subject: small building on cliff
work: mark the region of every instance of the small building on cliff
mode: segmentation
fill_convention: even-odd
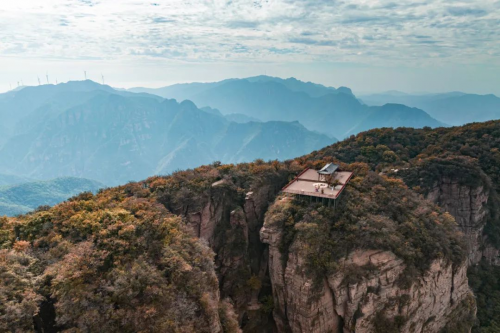
[[[282,189],[283,193],[324,199],[328,199],[336,201],[353,175],[353,172],[341,171],[338,165],[331,163],[326,165],[320,170],[316,170],[308,168],[303,171]]]

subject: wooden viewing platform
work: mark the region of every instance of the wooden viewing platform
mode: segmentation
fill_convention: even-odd
[[[283,193],[330,199],[336,200],[340,195],[349,181],[353,177],[353,172],[342,171],[338,171],[337,166],[331,167],[328,165],[320,171],[308,168],[302,172],[293,180],[282,189]],[[320,172],[326,169],[332,170],[329,175],[331,175],[333,182],[339,184],[335,186],[330,186],[326,180],[326,176],[324,172]]]

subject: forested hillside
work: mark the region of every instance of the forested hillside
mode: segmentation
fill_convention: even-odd
[[[2,250],[0,252],[0,330],[6,332],[29,332],[35,330],[39,332],[70,331],[95,332],[151,331],[156,332],[220,332],[223,324],[228,332],[235,332],[235,321],[230,305],[220,300],[213,265],[213,255],[208,248],[189,236],[179,217],[172,215],[139,187],[134,186],[110,190],[95,197],[89,192],[49,210],[44,210],[13,220],[0,218]]]
[[[478,299],[478,321],[472,332],[494,332],[498,331],[497,309],[500,305],[497,295],[500,290],[495,273],[500,262],[500,214],[499,210],[500,152],[500,121],[492,121],[484,123],[477,123],[455,128],[433,130],[429,129],[416,130],[412,129],[380,129],[367,132],[316,152],[303,159],[319,159],[331,156],[346,162],[366,163],[372,169],[401,179],[416,192],[435,202],[453,214],[466,237],[466,248],[469,258],[469,276],[472,287]]]
[[[325,332],[332,327],[358,327],[359,332],[370,327],[377,332],[406,332],[411,327],[427,327],[428,332],[466,332],[473,323],[475,303],[469,294],[465,272],[469,264],[471,284],[478,296],[478,318],[473,331],[488,332],[495,328],[494,311],[488,310],[496,304],[490,293],[498,287],[495,281],[477,280],[476,276],[487,276],[498,257],[498,218],[496,202],[500,140],[500,121],[445,129],[383,129],[367,132],[294,160],[266,163],[262,161],[237,165],[213,164],[103,191],[97,195],[85,194],[50,209],[2,220],[3,274],[13,274],[14,282],[2,285],[2,319],[24,315],[17,321],[2,320],[18,327],[54,327],[87,331],[104,326],[108,331],[139,330],[146,325],[156,331],[173,331],[182,325],[212,332],[233,332],[240,328],[246,332],[296,331],[299,324]],[[331,161],[339,161],[341,168],[355,172],[336,210],[314,203],[276,199],[282,186],[305,167],[318,168]],[[387,270],[387,258],[392,258],[391,273],[397,278],[388,285],[357,289],[358,297],[369,297],[374,307],[360,309],[363,319],[353,312],[339,313],[324,322],[320,314],[333,310],[324,301],[329,297],[322,282],[328,276],[335,291],[342,293],[349,286],[371,285],[380,270]],[[463,218],[443,196],[433,197],[436,186],[452,197],[453,191],[445,192],[448,185],[483,200],[470,231]],[[316,321],[283,316],[283,307],[302,306],[293,285],[311,282],[310,294]],[[415,305],[425,304],[442,292],[443,298],[439,310],[416,310]],[[157,298],[158,291],[163,295],[185,295],[180,312],[172,309],[170,296]],[[385,292],[406,295],[396,303],[382,296]],[[377,253],[376,260],[363,266],[363,253]],[[92,315],[95,310],[117,319],[104,322]],[[420,284],[423,294],[417,297],[409,292],[414,284]],[[338,298],[348,309],[355,308],[358,301]],[[280,280],[282,264],[289,272],[285,281]],[[210,250],[191,238],[189,234],[201,238]],[[472,243],[469,237],[474,232],[481,244]],[[279,288],[290,288],[284,300]],[[413,309],[418,312],[409,317],[402,314]],[[149,317],[140,317],[145,312],[152,311]]]
[[[104,328],[108,331],[136,331],[148,326],[155,331],[176,331],[176,327],[188,326],[196,331],[233,332],[238,321],[247,332],[272,331],[273,321],[269,316],[273,308],[269,280],[266,276],[267,250],[256,238],[268,203],[291,176],[310,163],[266,163],[258,161],[252,164],[230,165],[213,165],[176,173],[170,177],[156,178],[104,191],[97,195],[84,194],[54,208],[2,221],[3,265],[4,275],[16,271],[13,283],[1,286],[5,301],[1,312],[7,329],[66,329],[77,328],[83,331],[93,331]],[[414,195],[411,202],[386,210],[379,206],[366,206],[362,213],[359,206],[353,206],[359,217],[350,216],[344,223],[353,226],[347,229],[323,230],[329,219],[344,219],[315,205],[321,215],[304,206],[301,214],[311,214],[309,227],[294,231],[294,224],[287,224],[289,235],[284,239],[283,252],[295,237],[305,237],[317,244],[345,247],[329,241],[329,235],[345,234],[347,244],[346,253],[361,248],[392,250],[410,263],[411,267],[404,275],[409,284],[413,283],[412,277],[429,269],[430,262],[444,253],[447,262],[460,266],[465,254],[457,250],[462,242],[452,219]],[[351,167],[359,173],[356,180],[363,192],[351,189],[344,203],[371,202],[369,189],[377,184],[388,195],[377,200],[394,200],[403,192],[410,195],[401,183],[359,170],[356,164]],[[415,215],[416,220],[380,238],[377,221],[372,232],[360,234],[353,233],[369,216],[398,214],[402,221],[414,214],[408,209],[422,206],[430,215]],[[312,255],[306,265],[315,281],[324,273],[335,269],[336,257],[325,256],[334,249],[323,248],[324,255],[319,262]],[[187,235],[192,232],[206,241],[215,253],[216,270],[212,265],[210,251]],[[412,224],[429,231],[429,237],[416,239],[408,229]],[[419,257],[414,251],[423,246],[429,251],[429,256]],[[216,271],[222,296],[232,301],[221,302],[217,293]],[[211,213],[197,222],[196,213],[206,209]],[[399,237],[400,241],[385,242],[386,237]],[[400,246],[408,242],[415,244],[403,250]],[[23,319],[13,320],[20,311],[24,314]],[[385,221],[387,225],[397,226],[397,221]],[[266,214],[276,221],[274,210]],[[256,309],[247,308],[253,301]],[[326,161],[317,161],[314,165],[318,166]],[[352,236],[360,242],[350,242]],[[144,311],[152,314],[143,318]]]

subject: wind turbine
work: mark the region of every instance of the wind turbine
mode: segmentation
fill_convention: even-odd
[[[103,86],[105,83],[103,74],[101,72],[102,82]]]
[[[39,87],[41,84],[41,82],[39,77],[37,76]]]
[[[88,72],[84,71],[85,80],[87,80],[87,73]]]
[[[49,77],[47,72],[46,76],[47,84],[49,84]]]

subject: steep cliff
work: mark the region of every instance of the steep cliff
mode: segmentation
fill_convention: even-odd
[[[341,328],[349,332],[398,332],[436,332],[451,323],[458,323],[461,329],[469,330],[475,309],[475,302],[470,296],[466,273],[466,245],[453,217],[408,189],[402,181],[368,172],[364,164],[343,165],[358,174],[349,186],[336,211],[323,207],[310,206],[306,203],[280,199],[269,208],[282,186],[292,175],[305,166],[297,163],[257,163],[234,166],[213,165],[179,173],[152,181],[150,187],[164,206],[183,216],[193,235],[200,238],[213,249],[221,297],[230,298],[244,332],[271,332],[276,328],[281,332],[327,332]],[[316,161],[319,166],[326,161]]]
[[[441,207],[452,215],[465,236],[467,247],[467,253],[469,265],[476,265],[484,258],[490,263],[496,265],[500,264],[499,250],[493,245],[488,235],[488,228],[497,223],[498,217],[497,195],[491,180],[481,169],[475,160],[461,157],[446,158],[432,158],[418,161],[412,168],[407,169],[402,172],[404,181],[411,186],[417,186],[416,190],[422,193],[427,199]]]
[[[234,202],[234,195],[227,181],[214,183],[212,187],[219,187],[226,186],[226,188],[218,191],[213,191],[209,199],[200,212],[191,213],[187,217],[188,224],[192,229],[195,235],[205,241],[213,249],[216,254],[215,260],[221,293],[225,297],[230,297],[233,301],[240,321],[244,327],[251,315],[255,318],[255,310],[259,310],[258,298],[262,283],[267,277],[267,248],[259,241],[259,232],[264,220],[264,215],[270,202],[274,200],[278,189],[268,185],[260,187],[254,192],[247,192],[244,201],[238,204]]]
[[[478,311],[478,320],[473,329],[474,333],[500,331],[498,307],[500,303],[498,276],[500,240],[500,202],[499,197],[500,171],[500,120],[481,123],[473,123],[459,127],[417,130],[408,128],[391,129],[385,128],[369,131],[345,140],[339,143],[310,154],[305,158],[315,160],[332,156],[346,163],[360,162],[367,163],[370,169],[388,174],[392,177],[401,177],[412,189],[440,205],[455,217],[465,235],[469,266],[469,279],[473,280],[472,286],[477,297]],[[482,258],[480,264],[476,263]]]
[[[438,332],[450,322],[450,318],[459,306],[468,307],[466,314],[470,320],[475,310],[467,280],[467,268],[465,264],[455,269],[440,260],[434,261],[425,275],[419,278],[408,288],[402,288],[398,282],[406,267],[403,260],[397,258],[392,252],[371,250],[357,251],[338,263],[343,269],[337,273],[327,276],[319,288],[313,288],[314,282],[304,267],[304,258],[294,252],[289,254],[285,269],[282,265],[283,258],[279,250],[280,231],[270,228],[263,228],[261,232],[263,241],[270,245],[270,271],[276,303],[275,318],[279,332],[392,332]],[[353,275],[353,271],[365,271],[360,281],[347,282]],[[296,244],[293,246],[304,246],[304,244]]]
[[[262,307],[262,299],[271,294],[268,270],[268,259],[267,246],[260,241],[259,232],[263,224],[266,211],[290,176],[293,168],[277,162],[269,163],[259,161],[255,163],[227,166],[216,164],[178,173],[167,179],[159,179],[166,184],[158,186],[159,200],[173,212],[183,216],[193,235],[205,242],[215,253],[215,266],[218,278],[221,297],[231,299],[238,318],[239,323],[245,332],[272,332],[274,327],[269,310]]]
[[[498,265],[500,263],[499,250],[492,246],[484,232],[488,217],[488,201],[492,193],[482,186],[472,187],[460,184],[459,180],[454,180],[443,178],[430,190],[427,199],[437,204],[454,216],[457,222],[464,234],[466,240],[469,264],[474,265],[479,263],[483,257],[492,264]]]
[[[468,286],[466,254],[460,252],[460,236],[451,217],[434,206],[414,196],[401,185],[374,175],[369,175],[363,179],[354,179],[354,188],[350,189],[335,213],[324,207],[312,207],[302,202],[285,198],[278,200],[268,213],[265,224],[261,231],[261,240],[269,246],[269,267],[274,299],[274,318],[279,332],[357,332],[438,332],[448,325],[458,323],[459,331],[467,332],[472,325],[475,311],[475,304]],[[395,215],[403,206],[405,210],[402,216]],[[394,201],[398,193],[403,202]],[[393,203],[393,207],[388,207],[387,202]]]

